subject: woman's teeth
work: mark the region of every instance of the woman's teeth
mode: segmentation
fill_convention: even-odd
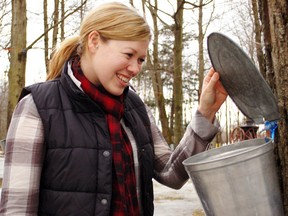
[[[130,82],[129,81],[129,79],[128,78],[118,74],[117,77],[122,81],[126,83]]]

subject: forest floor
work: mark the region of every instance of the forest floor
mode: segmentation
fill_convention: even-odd
[[[205,216],[200,200],[190,179],[181,189],[177,190],[172,189],[162,185],[155,181],[154,182],[154,204],[155,208],[154,215],[157,216],[176,216],[174,215],[181,216]]]

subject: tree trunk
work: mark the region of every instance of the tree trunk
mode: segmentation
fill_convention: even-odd
[[[288,160],[288,153],[287,155],[288,147],[287,145],[288,141],[288,35],[288,30],[287,26],[288,20],[288,16],[287,11],[288,5],[287,1],[275,0],[270,0],[268,6],[269,10],[270,28],[271,34],[272,56],[273,67],[274,69],[276,81],[276,91],[277,93],[279,110],[282,117],[278,123],[279,125],[279,142],[277,146],[279,154],[280,161],[280,165],[282,180],[283,194],[285,210],[285,215],[288,215],[288,168],[287,164]]]
[[[272,51],[270,25],[270,21],[268,13],[269,13],[268,2],[270,0],[258,0],[259,9],[260,17],[262,24],[264,44],[264,48],[265,52],[264,56],[265,62],[265,72],[266,70],[265,78],[273,92],[275,93],[276,90],[274,77],[275,77],[273,66],[272,57],[271,55]]]
[[[44,57],[46,69],[46,74],[48,74],[49,68],[49,45],[48,28],[49,28],[48,23],[48,4],[47,0],[44,0],[43,3],[43,8],[44,22],[44,32],[46,32],[44,36]]]
[[[53,22],[54,28],[53,28],[52,45],[53,49],[55,48],[57,44],[57,40],[59,27],[58,22],[59,24],[59,0],[54,0],[54,5]]]
[[[81,5],[83,5],[83,7],[81,7],[80,12],[80,17],[81,23],[84,18],[85,7],[84,6],[84,1],[88,1],[86,0],[81,0]],[[65,0],[63,0],[63,1],[64,1]]]
[[[266,73],[264,59],[263,47],[261,41],[261,29],[260,22],[258,14],[258,5],[257,0],[252,0],[252,6],[254,22],[255,40],[257,57],[259,68],[260,73],[264,76],[262,77],[266,77]]]
[[[152,81],[153,86],[153,90],[157,106],[159,112],[159,116],[162,128],[162,133],[164,137],[169,144],[173,143],[171,131],[169,127],[169,122],[167,116],[165,105],[165,100],[163,90],[163,85],[161,77],[161,73],[159,71],[159,59],[158,54],[159,56],[158,45],[158,37],[159,35],[157,19],[158,4],[157,0],[154,1],[155,6],[153,7],[150,5],[149,9],[152,15],[154,36],[153,41],[153,62],[151,62],[151,64],[149,68],[153,68],[150,70],[150,74]]]
[[[203,83],[204,75],[204,54],[203,42],[204,38],[203,29],[203,0],[201,0],[199,1],[199,5],[198,12],[199,10],[198,23],[198,32],[199,30],[198,39],[198,46],[199,52],[198,56],[199,66],[198,73],[199,81],[199,85],[198,98],[200,98],[201,91]]]
[[[27,50],[25,49],[26,45],[26,32],[27,28],[26,7],[26,0],[12,0],[12,14],[11,37],[11,55],[10,68],[8,76],[9,82],[9,91],[7,123],[9,125],[12,115],[14,109],[17,103],[22,89],[25,85],[25,72],[26,66]]]
[[[65,19],[64,21],[65,13],[65,0],[61,0],[61,20],[63,20],[60,25],[61,32],[60,41],[62,42],[65,38]]]
[[[285,215],[288,215],[288,153],[288,112],[288,38],[288,30],[287,26],[288,20],[287,10],[288,6],[288,2],[280,0],[259,0],[260,12],[263,24],[265,40],[269,42],[265,44],[266,47],[265,52],[270,51],[270,53],[266,53],[267,56],[271,55],[271,63],[267,64],[268,68],[268,75],[275,75],[274,77],[269,76],[269,82],[276,91],[278,100],[278,104],[281,118],[278,122],[278,130],[277,141],[275,146],[275,150],[278,154],[281,185]],[[272,70],[268,67],[273,66]]]
[[[5,138],[5,137],[7,133],[7,115],[8,97],[8,84],[7,79],[8,75],[8,71],[4,71],[4,73],[0,75],[0,79],[2,79],[3,80],[0,85],[0,140]]]
[[[174,48],[173,46],[174,52],[174,80],[173,84],[174,108],[175,121],[174,134],[174,138],[175,144],[178,144],[182,137],[183,133],[183,116],[182,105],[183,101],[182,84],[182,60],[183,38],[183,9],[184,1],[182,0],[177,0],[177,10],[174,17],[175,22],[174,29]]]

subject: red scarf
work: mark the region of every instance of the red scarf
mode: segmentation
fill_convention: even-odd
[[[106,112],[106,119],[110,134],[110,140],[112,145],[113,157],[113,188],[111,208],[111,215],[116,216],[136,216],[140,215],[139,210],[136,188],[136,182],[133,158],[133,151],[129,140],[124,130],[121,126],[120,121],[124,113],[124,94],[117,96],[112,95],[105,90],[101,85],[97,86],[93,85],[84,75],[80,66],[80,57],[75,57],[72,61],[72,66],[71,66],[74,76],[81,82],[81,86],[84,92],[100,106]]]

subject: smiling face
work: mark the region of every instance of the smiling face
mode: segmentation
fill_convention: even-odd
[[[131,41],[109,40],[105,41],[101,40],[99,34],[96,32],[91,32],[88,42],[88,46],[85,53],[81,58],[81,67],[85,75],[89,81],[96,85],[100,84],[110,93],[117,96],[121,95],[126,87],[129,85],[129,81],[139,73],[146,58],[146,54],[148,49],[149,44],[149,40],[139,41]]]

